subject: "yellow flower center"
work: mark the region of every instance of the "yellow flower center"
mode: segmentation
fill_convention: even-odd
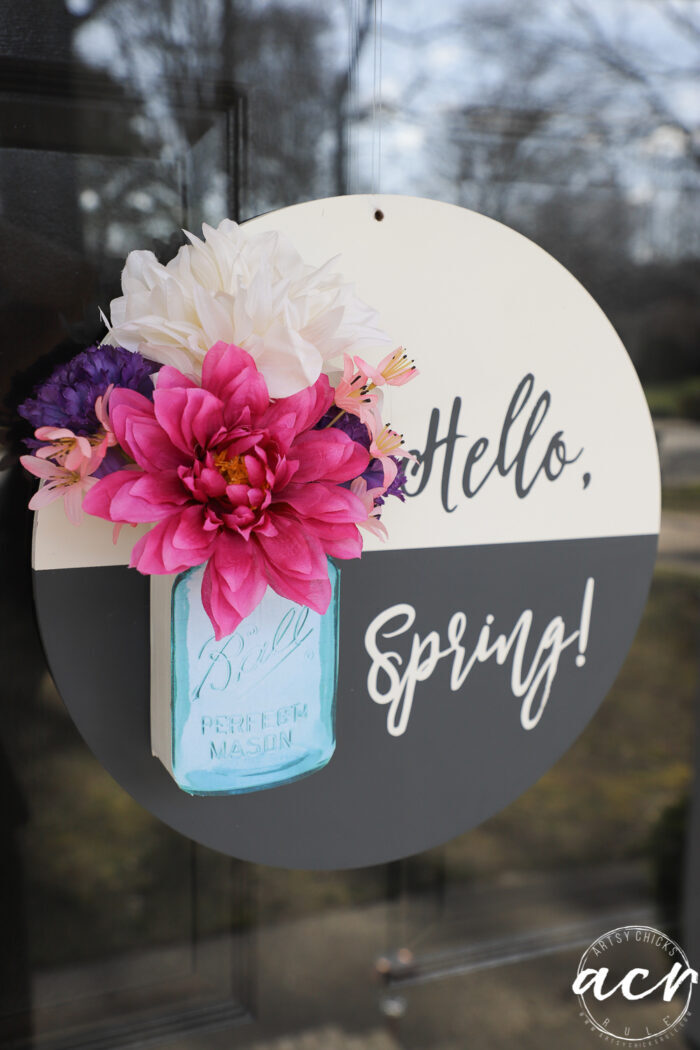
[[[406,372],[415,370],[414,359],[408,359],[407,355],[401,346],[394,354],[384,369],[382,374],[387,381],[397,378]]]
[[[382,455],[388,455],[400,449],[403,441],[403,435],[391,430],[386,424],[375,439],[375,446]]]
[[[225,450],[220,450],[216,455],[214,461],[214,465],[219,472],[225,479],[228,484],[249,484],[250,480],[243,456],[235,455],[231,458],[227,458]]]

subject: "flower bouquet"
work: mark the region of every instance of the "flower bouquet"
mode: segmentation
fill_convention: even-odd
[[[387,498],[404,499],[404,439],[382,420],[383,388],[405,384],[418,373],[403,348],[391,351],[373,366],[359,355],[387,341],[370,311],[328,263],[317,270],[306,264],[283,235],[249,233],[227,219],[216,229],[204,225],[204,240],[195,237],[165,266],[148,251],[130,253],[122,277],[123,296],[112,302],[106,338],[54,372],[19,409],[35,430],[22,465],[44,482],[29,502],[34,510],[62,498],[68,518],[78,526],[84,513],[106,519],[118,529],[145,523],[152,527],[133,545],[130,566],[152,577],[152,747],[182,788],[194,794],[232,794],[287,782],[324,766],[333,754],[337,653],[339,570],[332,560],[360,557],[363,529],[385,538],[382,510]]]

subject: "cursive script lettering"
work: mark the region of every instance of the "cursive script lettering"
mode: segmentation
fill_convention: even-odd
[[[648,969],[639,967],[631,969],[618,983],[605,990],[605,982],[610,972],[607,967],[582,969],[577,975],[572,985],[572,991],[577,995],[582,995],[591,989],[597,1001],[604,1001],[619,992],[629,1001],[638,1000],[649,997],[663,987],[663,1002],[670,1002],[686,980],[691,985],[698,983],[698,972],[688,966],[683,966],[682,962],[676,962],[665,976],[654,984],[645,988],[640,986],[639,982],[648,979],[651,973]],[[637,981],[638,991],[632,991],[632,984]]]
[[[376,704],[387,705],[387,731],[395,737],[406,732],[418,683],[429,679],[442,659],[451,659],[450,688],[454,693],[461,689],[475,665],[494,659],[500,667],[511,659],[510,688],[514,697],[521,700],[520,719],[523,729],[531,730],[538,724],[546,707],[562,653],[575,641],[579,641],[576,666],[583,667],[588,640],[595,581],[591,576],[585,585],[578,628],[567,635],[563,617],[555,616],[547,624],[528,663],[526,655],[533,626],[533,612],[529,609],[523,610],[509,634],[501,633],[492,638],[494,615],[487,615],[469,656],[464,641],[469,619],[463,611],[455,612],[447,625],[447,646],[442,648],[439,632],[432,630],[422,639],[418,633],[413,634],[408,657],[404,659],[397,651],[383,649],[382,641],[404,635],[414,626],[416,615],[414,607],[407,603],[395,604],[375,617],[368,626],[365,635],[365,648],[372,661],[367,680],[368,695]]]
[[[468,446],[462,473],[461,486],[464,497],[472,500],[495,474],[505,478],[512,474],[516,494],[521,499],[526,499],[541,476],[552,482],[560,478],[566,468],[577,461],[583,452],[583,448],[571,456],[568,452],[563,430],[558,430],[543,441],[540,434],[551,406],[552,396],[546,389],[531,403],[535,387],[535,377],[528,372],[519,383],[507,408],[497,444],[492,446],[488,437],[480,436]],[[457,507],[452,491],[452,474],[458,442],[466,441],[466,435],[458,431],[462,402],[460,397],[454,397],[446,433],[440,437],[440,409],[434,408],[431,413],[424,450],[413,449],[418,460],[408,468],[409,477],[418,479],[415,487],[406,487],[406,496],[416,496],[424,491],[430,479],[438,452],[442,451],[441,501],[445,512],[452,513]]]
[[[257,633],[246,635],[241,628],[217,644],[213,635],[209,637],[200,649],[197,660],[206,667],[192,694],[192,700],[198,700],[204,687],[217,692],[224,692],[232,682],[236,684],[244,683],[244,687],[236,692],[240,697],[254,680],[256,685],[293,654],[313,633],[313,627],[306,627],[310,609],[302,607],[288,610],[264,641],[260,641]]]

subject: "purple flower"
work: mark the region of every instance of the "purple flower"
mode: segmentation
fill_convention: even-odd
[[[101,428],[94,408],[97,397],[104,394],[109,385],[132,389],[152,400],[153,386],[150,376],[161,366],[121,347],[103,346],[92,346],[58,368],[34,392],[34,396],[26,400],[18,409],[19,414],[31,424],[34,429],[43,426],[66,428],[81,436],[91,436]],[[26,443],[31,447],[36,447],[37,441],[29,438]]]
[[[317,425],[316,429],[323,429],[329,426],[342,430],[354,441],[369,449],[371,442],[371,437],[368,427],[355,415],[345,412],[338,418],[338,407],[334,404],[322,418]],[[394,496],[404,502],[405,498],[404,486],[407,480],[405,473],[400,468],[401,460],[394,456],[390,456],[399,469],[396,476],[381,497],[375,497],[375,506],[382,506],[387,496]],[[366,482],[368,490],[384,487],[384,468],[380,460],[376,458],[372,458],[361,476]]]
[[[384,493],[385,496],[394,496],[405,503],[405,493],[404,489],[407,482],[407,476],[401,468],[402,461],[398,458],[393,456],[391,457],[397,466],[397,473],[395,477]]]
[[[340,414],[337,405],[333,404],[320,420],[315,429],[324,429],[331,425],[347,434],[352,440],[360,444],[365,448],[369,449],[371,438],[368,428],[358,417],[347,412]]]

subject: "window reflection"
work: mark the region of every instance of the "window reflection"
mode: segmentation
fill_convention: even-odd
[[[658,570],[641,630],[616,686],[585,734],[546,777],[506,811],[443,849],[385,868],[338,874],[291,873],[236,864],[190,845],[140,811],[93,761],[64,712],[45,668],[31,616],[25,481],[16,473],[2,487],[4,697],[9,711],[0,770],[4,806],[3,849],[10,885],[4,927],[15,943],[3,958],[5,1042],[35,1029],[53,1037],[76,1024],[115,1029],[120,1014],[196,1004],[200,1021],[181,1015],[181,1028],[232,1021],[241,1004],[257,1014],[260,1033],[326,1032],[326,1045],[346,1032],[399,1032],[406,1047],[435,1047],[441,1037],[509,1046],[533,1033],[537,1044],[568,1045],[577,1019],[569,1008],[566,978],[578,956],[551,931],[577,929],[617,913],[643,914],[671,928],[677,920],[692,764],[700,559],[700,235],[697,230],[700,19],[690,4],[474,0],[334,0],[328,3],[237,0],[37,0],[29,9],[1,0],[0,135],[1,320],[4,346],[3,396],[23,397],[51,355],[65,358],[101,334],[98,312],[116,293],[124,254],[139,246],[169,257],[186,229],[337,193],[383,191],[436,197],[482,211],[528,235],[571,269],[607,311],[633,357],[654,415],[661,455],[665,505]],[[191,1036],[190,1047],[232,1045],[228,1034]],[[513,969],[506,966],[525,938],[535,952]],[[426,980],[407,984],[403,949]],[[372,984],[372,965],[386,956],[391,966]],[[248,937],[253,928],[259,941],[254,971]],[[84,984],[97,992],[85,1010]]]

